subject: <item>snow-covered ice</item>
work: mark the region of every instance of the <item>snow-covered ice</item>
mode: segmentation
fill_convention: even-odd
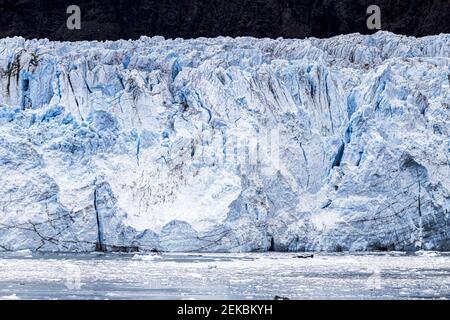
[[[135,41],[97,42],[57,42],[11,38],[0,40],[0,250],[63,251],[67,252],[160,250],[167,251],[235,252],[276,250],[285,251],[450,250],[450,169],[449,165],[450,83],[450,34],[417,38],[379,32],[369,36],[353,34],[326,39],[305,39],[203,38],[188,40],[143,37]]]

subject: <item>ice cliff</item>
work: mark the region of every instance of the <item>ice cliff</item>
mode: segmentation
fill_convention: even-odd
[[[10,38],[0,40],[0,250],[81,251],[126,251],[143,250],[194,251],[414,250],[419,249],[450,250],[450,68],[450,34],[418,38],[380,32],[370,36],[353,34],[326,39],[308,39],[200,38],[191,40],[142,37],[135,41],[97,42],[56,42]]]

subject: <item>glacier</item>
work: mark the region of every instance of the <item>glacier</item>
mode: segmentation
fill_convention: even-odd
[[[166,39],[159,37],[100,42],[54,42],[44,39],[5,38],[0,40],[0,251],[24,250],[62,252],[114,251],[233,252],[266,251],[297,251],[450,250],[450,34],[414,38],[381,31],[371,35],[349,34],[326,39],[259,39],[247,37],[231,38]]]

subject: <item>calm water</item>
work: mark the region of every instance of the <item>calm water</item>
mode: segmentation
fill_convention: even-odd
[[[316,254],[313,258],[301,259],[290,253],[214,254],[171,254],[155,255],[133,254],[32,254],[28,252],[0,254],[0,299],[273,299],[275,295],[297,299],[408,299],[415,298],[438,299],[450,299],[450,253],[427,253],[408,255],[402,253],[349,255],[345,254]]]

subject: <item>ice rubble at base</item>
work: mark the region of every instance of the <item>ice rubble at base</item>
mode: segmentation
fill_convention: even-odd
[[[225,38],[182,40],[144,37],[135,41],[69,43],[9,38],[0,41],[0,250],[84,251],[103,250],[113,251],[162,250],[174,251],[355,250],[450,250],[450,173],[449,169],[450,35],[415,38],[379,32],[370,36],[354,34],[325,39],[283,39]],[[255,162],[246,157],[236,157],[236,141],[254,141],[254,137],[265,136],[274,129],[279,135],[279,162],[258,153]],[[258,139],[255,150],[259,150],[263,143]]]

